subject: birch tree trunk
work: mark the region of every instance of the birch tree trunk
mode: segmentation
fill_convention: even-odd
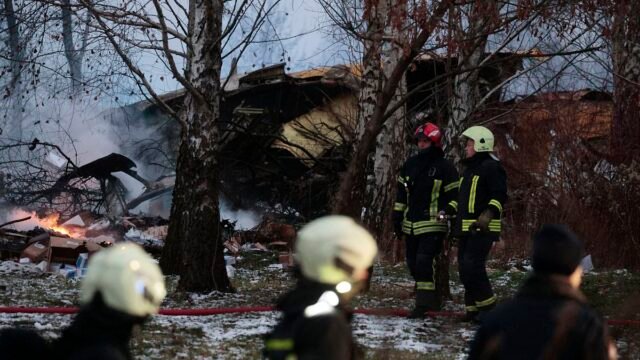
[[[617,162],[628,162],[635,159],[640,162],[640,120],[638,116],[640,109],[640,2],[633,0],[618,0],[616,6],[616,12],[614,16],[612,48],[614,75],[614,112],[611,133],[611,139],[612,153]]]
[[[364,53],[362,66],[363,68],[360,83],[360,89],[358,105],[357,121],[355,131],[355,138],[352,144],[352,154],[356,152],[359,144],[360,144],[365,133],[367,124],[370,122],[376,108],[377,98],[380,91],[383,77],[381,62],[381,56],[382,40],[384,33],[385,14],[377,9],[387,0],[372,0],[369,5],[370,8],[365,15],[367,23],[367,30],[364,40]],[[357,201],[340,204],[340,198],[337,198],[338,202],[334,206],[334,211],[347,215],[360,220],[364,214],[362,207],[365,194],[365,189],[367,185],[365,179],[358,179],[358,181],[352,188],[352,192],[354,199],[358,199]],[[367,160],[359,166],[363,168],[367,168]]]
[[[10,53],[10,60],[11,78],[8,88],[11,98],[11,115],[6,124],[8,137],[20,140],[22,137],[22,131],[23,109],[24,103],[21,96],[22,88],[21,84],[22,72],[24,65],[24,50],[20,42],[19,30],[17,18],[14,7],[13,0],[4,0],[4,15],[7,22],[8,38],[8,42]]]
[[[463,41],[460,45],[456,70],[462,72],[454,77],[450,102],[450,114],[445,132],[445,145],[448,156],[457,164],[461,158],[463,149],[460,145],[459,136],[470,125],[469,121],[481,98],[479,83],[479,69],[471,70],[479,66],[483,58],[487,41],[487,33],[483,14],[474,3],[471,7],[467,30],[459,29]],[[462,23],[458,23],[457,27],[463,27]]]
[[[371,162],[372,168],[369,174],[364,201],[363,221],[378,240],[379,244],[384,248],[393,248],[393,225],[391,220],[395,198],[397,180],[397,172],[405,157],[405,108],[401,107],[385,122],[381,131],[376,140],[376,147]],[[379,46],[379,58],[381,62],[376,65],[379,73],[382,66],[381,75],[385,84],[397,65],[403,50],[399,45],[402,34],[400,29],[393,24],[403,24],[406,17],[406,2],[401,0],[381,0],[377,9],[376,19],[388,18],[388,22],[384,28],[384,38],[393,40],[382,42]],[[398,85],[395,93],[390,101],[389,106],[393,106],[406,95],[406,82],[403,76]],[[361,121],[366,122],[371,118],[374,109],[370,104],[371,96],[367,95],[367,107],[361,109]],[[368,89],[376,87],[380,91],[377,79],[367,78],[374,82],[364,86]]]
[[[231,291],[231,285],[227,276],[223,253],[223,247],[219,225],[219,182],[218,173],[219,165],[217,161],[219,136],[218,121],[220,110],[220,73],[222,63],[220,41],[222,24],[223,0],[189,0],[189,37],[190,43],[186,73],[187,80],[192,84],[194,91],[188,91],[184,101],[184,110],[181,115],[183,126],[176,171],[177,176],[174,190],[168,234],[162,256],[161,263],[164,272],[180,274],[179,289],[189,291]]]
[[[339,188],[332,209],[334,213],[349,215],[356,218],[360,218],[364,201],[366,182],[366,165],[371,153],[375,148],[376,142],[386,120],[386,113],[389,104],[394,98],[398,86],[404,78],[405,72],[422,47],[432,34],[435,28],[439,24],[449,5],[449,1],[441,1],[435,4],[433,11],[413,39],[403,39],[403,50],[396,64],[385,79],[380,81],[379,90],[376,94],[370,93],[367,100],[373,109],[371,115],[368,120],[360,122],[357,130],[360,137],[354,141],[353,152],[346,171],[342,174]],[[369,73],[375,70],[367,70],[366,63],[363,77],[369,79]],[[371,1],[376,3],[380,1]]]
[[[463,30],[463,21],[457,16],[453,16],[459,21],[454,25],[458,27],[457,32],[461,39],[456,70],[462,72],[453,78],[452,95],[449,100],[450,114],[445,131],[445,138],[444,142],[447,155],[455,164],[459,164],[462,157],[463,149],[459,140],[460,135],[470,124],[471,115],[476,109],[481,98],[479,82],[479,72],[477,68],[483,59],[489,31],[485,29],[487,23],[485,19],[490,17],[485,8],[479,8],[476,2],[470,5],[467,30]],[[451,297],[449,283],[450,254],[448,244],[437,260],[436,281],[436,287],[440,300]]]

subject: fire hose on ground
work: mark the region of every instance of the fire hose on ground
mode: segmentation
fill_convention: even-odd
[[[277,311],[273,306],[256,306],[254,307],[212,308],[193,308],[189,309],[171,308],[164,308],[159,311],[159,315],[170,316],[208,316],[226,314],[236,314]],[[0,307],[0,313],[27,314],[73,314],[78,312],[79,308],[75,307]],[[352,312],[358,314],[380,316],[391,316],[404,317],[408,315],[408,311],[403,309],[356,309]],[[439,312],[427,312],[426,315],[431,318],[457,318],[465,316],[463,312],[441,311]],[[622,319],[606,319],[609,326],[636,326],[640,327],[640,320]]]

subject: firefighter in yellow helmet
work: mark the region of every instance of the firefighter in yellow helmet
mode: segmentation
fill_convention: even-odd
[[[453,203],[447,212],[456,214],[454,233],[459,239],[458,254],[459,274],[465,290],[466,321],[477,321],[479,313],[492,309],[495,305],[496,299],[486,272],[486,260],[494,242],[499,240],[501,229],[501,218],[504,205],[507,200],[507,179],[506,174],[498,158],[493,154],[494,144],[494,136],[490,130],[482,126],[472,126],[463,132],[462,136],[466,143],[465,151],[466,157],[462,162],[464,169],[459,186],[458,201]]]
[[[278,302],[277,307],[284,314],[272,332],[265,336],[264,356],[268,359],[334,359],[338,360],[359,358],[359,354],[352,338],[348,305],[354,295],[362,289],[369,275],[368,269],[377,253],[377,245],[370,233],[349,217],[333,215],[314,220],[300,230],[295,246],[295,257],[299,270],[299,278],[295,288],[283,296]]]
[[[160,305],[166,294],[164,279],[160,269],[154,260],[138,245],[131,243],[119,243],[97,253],[90,259],[86,276],[81,285],[80,301],[82,305],[80,311],[71,324],[53,344],[53,359],[106,359],[110,360],[131,359],[129,343],[133,329],[141,324],[150,316],[158,312]]]

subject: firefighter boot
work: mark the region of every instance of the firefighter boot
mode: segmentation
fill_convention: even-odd
[[[461,319],[460,321],[462,322],[469,323],[478,323],[479,321],[479,311],[471,311],[467,310],[465,314]]]
[[[493,303],[491,304],[486,306],[480,307],[478,307],[479,312],[475,321],[476,322],[481,323],[485,320],[486,316],[496,305],[497,304]]]
[[[479,310],[475,305],[466,305],[465,308],[465,314],[460,320],[461,322],[470,323],[477,323],[480,311]]]
[[[434,311],[439,310],[439,305],[437,297],[435,291],[431,290],[416,290],[416,299],[415,306],[412,310],[408,316],[408,318],[418,319],[419,318],[424,318],[427,311]]]

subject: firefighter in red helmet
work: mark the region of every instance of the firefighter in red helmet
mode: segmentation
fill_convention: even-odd
[[[415,129],[414,138],[419,150],[417,154],[409,158],[403,165],[398,178],[397,198],[394,207],[394,230],[397,236],[406,238],[406,260],[411,274],[415,281],[416,298],[414,307],[409,316],[413,318],[424,317],[425,312],[440,309],[440,304],[435,292],[435,271],[434,260],[442,250],[444,238],[448,229],[447,224],[439,221],[439,215],[451,201],[456,201],[458,190],[458,174],[452,163],[444,158],[442,147],[442,133],[436,124],[428,122]]]

